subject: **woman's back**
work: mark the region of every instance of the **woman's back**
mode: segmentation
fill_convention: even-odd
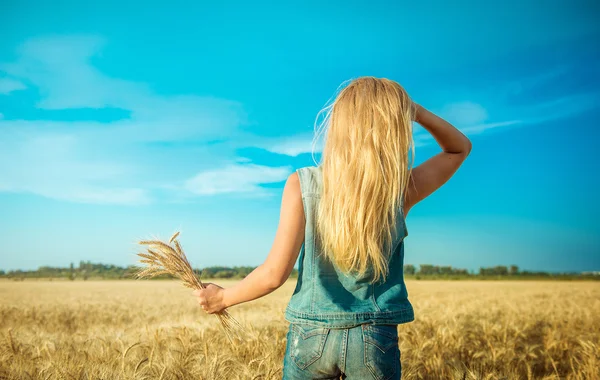
[[[362,275],[352,275],[344,273],[324,255],[316,227],[316,213],[322,190],[322,169],[317,166],[308,166],[297,170],[300,183],[306,221],[304,243],[300,252],[298,281],[285,313],[286,320],[290,322],[305,323],[341,328],[353,327],[363,323],[382,324],[400,324],[414,320],[413,308],[409,301],[403,275],[404,253],[404,239],[407,235],[407,230],[402,209],[396,215],[395,231],[392,237],[392,247],[388,263],[389,273],[387,279],[371,284],[372,271],[368,271]]]

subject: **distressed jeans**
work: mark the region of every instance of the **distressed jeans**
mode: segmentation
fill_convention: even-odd
[[[290,323],[287,335],[287,341],[283,369],[283,380],[317,379],[380,380],[395,380],[401,378],[401,367],[397,325],[382,325],[364,324],[349,328],[331,328],[301,323]]]

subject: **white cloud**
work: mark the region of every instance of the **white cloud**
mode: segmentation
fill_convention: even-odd
[[[150,203],[151,199],[145,189],[125,188],[121,189],[115,188],[79,187],[73,187],[65,189],[62,184],[60,188],[46,189],[42,189],[37,188],[30,192],[54,199],[80,203],[107,204],[130,205],[141,205]],[[27,189],[20,189],[23,191],[27,191]]]
[[[289,175],[294,171],[290,166],[280,167],[272,167],[253,164],[231,164],[221,168],[208,170],[199,173],[185,182],[185,188],[191,192],[198,195],[210,195],[228,193],[247,193],[255,195],[268,195],[269,193],[267,189],[260,187],[261,184],[275,183],[285,181]]]
[[[46,133],[29,134],[28,131],[6,127],[4,121],[0,126],[3,138],[0,142],[0,190],[10,192],[23,192],[35,194],[50,198],[83,203],[138,204],[147,204],[151,200],[147,191],[132,185],[123,187],[122,183],[134,172],[132,167],[114,160],[98,160],[82,157],[78,154],[79,142],[76,136],[70,134]]]
[[[9,78],[0,78],[0,94],[9,94],[15,91],[26,89],[26,87],[24,84],[17,80]]]
[[[461,131],[466,134],[479,134],[491,129],[499,128],[521,124],[524,122],[520,120],[510,120],[512,121],[507,121],[492,123],[488,123],[473,125],[461,128]]]
[[[554,120],[571,116],[578,114],[597,107],[600,103],[600,91],[566,95],[560,98],[523,107],[520,111],[527,116],[527,123],[539,123],[551,120]]]
[[[261,148],[274,153],[295,157],[301,154],[314,152],[315,154],[322,152],[323,146],[323,137],[319,138],[317,141],[313,141],[313,133],[302,133],[297,135],[292,136],[265,138],[267,137],[261,137],[246,142],[249,144],[256,147]]]
[[[131,111],[128,118],[108,123],[83,121],[19,120],[0,119],[0,190],[28,192],[52,198],[77,202],[131,204],[151,202],[150,190],[165,188],[164,181],[176,182],[177,175],[186,177],[206,165],[208,157],[217,164],[233,154],[234,150],[248,134],[238,127],[247,122],[247,116],[240,102],[208,96],[183,95],[161,96],[151,91],[145,84],[106,76],[91,65],[90,59],[102,49],[104,41],[96,36],[55,36],[29,40],[19,48],[17,61],[0,63],[0,71],[24,80],[37,87],[42,98],[37,106],[44,109],[101,108],[117,108]],[[209,140],[231,141],[211,148],[193,147],[179,150],[176,158],[165,150],[147,148],[146,143],[157,142],[193,141],[200,145]],[[157,166],[161,169],[161,183],[157,179]]]
[[[480,134],[492,130],[501,130],[510,127],[520,127],[539,124],[573,116],[594,108],[600,104],[600,92],[596,90],[588,92],[567,94],[559,98],[541,102],[515,104],[511,101],[511,97],[521,92],[543,86],[568,72],[567,68],[562,66],[528,78],[522,78],[517,81],[506,83],[491,89],[492,93],[484,92],[473,96],[483,100],[492,98],[496,100],[479,103],[470,101],[451,103],[434,112],[451,123],[465,134],[470,135]],[[414,135],[416,146],[428,145],[434,142],[433,136],[418,124],[414,130]]]
[[[163,96],[154,93],[143,83],[124,80],[107,76],[90,64],[90,59],[99,53],[104,44],[104,40],[95,36],[60,36],[30,39],[19,49],[20,57],[15,63],[0,63],[0,70],[19,78],[24,78],[38,87],[43,98],[38,104],[38,108],[49,109],[93,108],[117,108],[131,111],[131,118],[111,124],[121,138],[161,141],[171,141],[187,138],[210,138],[228,136],[236,133],[240,124],[247,123],[247,116],[240,102],[208,96],[185,95]]]
[[[441,112],[441,116],[453,124],[460,125],[474,125],[483,122],[488,119],[488,114],[485,108],[479,104],[468,101],[463,102],[452,103],[445,106]]]
[[[268,147],[267,150],[276,153],[291,156],[297,156],[301,154],[311,152],[313,151],[312,144],[312,139],[306,139],[301,136],[295,137],[290,138],[282,139],[282,141],[275,143]],[[316,152],[320,151],[317,148]]]
[[[531,104],[526,104],[516,107],[504,107],[502,114],[516,117],[511,120],[484,123],[472,125],[467,124],[462,126],[457,125],[464,134],[478,134],[493,129],[498,129],[506,127],[520,125],[522,126],[539,124],[544,122],[556,120],[572,116],[596,107],[600,102],[600,93],[593,92],[584,93],[568,95],[561,98],[550,101]]]

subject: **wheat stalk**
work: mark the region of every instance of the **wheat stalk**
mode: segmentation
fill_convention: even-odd
[[[141,268],[133,274],[137,279],[146,278],[151,278],[163,274],[170,274],[175,276],[182,280],[184,286],[194,289],[203,289],[206,287],[194,272],[178,240],[179,232],[176,232],[169,240],[168,244],[157,239],[140,241],[139,244],[149,246],[146,253],[137,253],[142,258],[138,261],[146,265],[146,268]],[[214,314],[219,318],[222,327],[227,337],[231,343],[234,343],[234,339],[241,339],[244,329],[225,309]]]

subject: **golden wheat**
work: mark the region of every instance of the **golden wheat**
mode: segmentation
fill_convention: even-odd
[[[134,273],[134,276],[139,279],[146,278],[151,278],[161,274],[170,274],[179,278],[183,281],[183,285],[189,288],[196,289],[204,289],[205,287],[201,280],[197,277],[182,248],[180,242],[176,239],[181,232],[176,232],[171,237],[168,244],[163,242],[158,239],[152,240],[143,240],[138,243],[142,245],[147,245],[156,249],[148,248],[147,250],[148,254],[142,253],[136,254],[144,259],[138,261],[148,266],[145,268],[141,268]],[[244,328],[225,310],[215,313],[219,320],[226,335],[233,345],[236,339],[241,340],[244,333]],[[170,244],[174,244],[173,248]]]
[[[0,286],[0,379],[194,379],[215,380],[280,379],[288,325],[282,314],[297,284],[292,280],[266,297],[228,309],[231,314],[246,327],[248,336],[244,343],[232,345],[212,317],[190,301],[190,294],[178,281],[166,280],[140,281],[3,281]],[[415,309],[416,321],[398,327],[404,379],[540,379],[591,380],[600,379],[600,284],[596,282],[508,281],[410,281],[406,284]],[[229,287],[236,283],[229,280],[216,280],[219,285]]]

